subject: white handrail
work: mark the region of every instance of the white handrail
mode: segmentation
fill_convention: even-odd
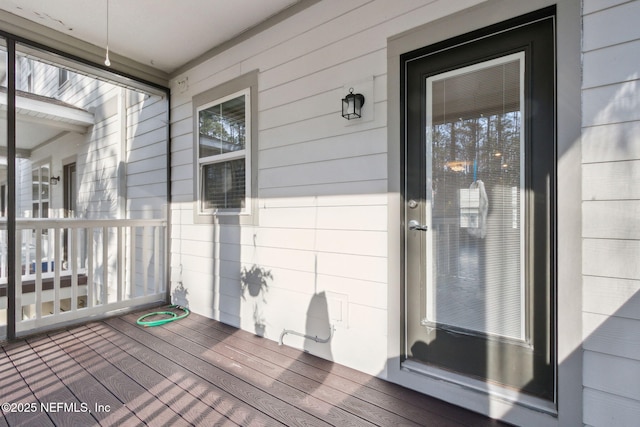
[[[26,333],[30,330],[44,328],[58,323],[79,320],[87,316],[106,313],[118,309],[164,300],[166,296],[166,259],[167,221],[163,219],[70,219],[66,218],[42,219],[21,218],[16,220],[16,262],[17,272],[23,271],[16,279],[16,332]],[[0,218],[0,289],[6,288],[8,255],[6,220]],[[6,297],[0,297],[0,310],[6,303]]]
[[[16,229],[47,228],[75,228],[98,227],[112,227],[116,224],[127,226],[132,226],[139,227],[147,225],[159,225],[166,226],[168,220],[164,219],[86,219],[64,218],[18,218],[16,221]],[[7,230],[7,220],[4,218],[0,218],[0,230]]]

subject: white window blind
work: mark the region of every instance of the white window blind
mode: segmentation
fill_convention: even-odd
[[[524,54],[515,54],[430,77],[427,81],[427,214],[430,225],[427,241],[427,294],[425,323],[525,341],[525,326],[524,235],[521,222],[524,216],[522,194],[524,186],[523,89]]]

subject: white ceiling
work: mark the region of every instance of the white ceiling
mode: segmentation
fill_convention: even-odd
[[[0,9],[98,46],[105,47],[107,43],[107,2],[109,7],[109,47],[110,51],[170,73],[204,53],[298,2],[298,0],[0,0]]]

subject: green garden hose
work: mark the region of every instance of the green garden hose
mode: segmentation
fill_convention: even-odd
[[[168,308],[176,308],[181,310],[185,313],[179,316],[176,312],[170,311],[160,311],[148,313],[138,318],[137,323],[139,325],[147,327],[158,326],[163,325],[170,322],[182,319],[189,315],[190,311],[185,307],[177,305],[172,305]],[[171,317],[167,317],[155,320],[143,320],[152,316],[164,316],[162,315]]]

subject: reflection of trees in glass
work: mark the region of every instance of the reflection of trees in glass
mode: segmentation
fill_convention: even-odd
[[[244,113],[244,102],[242,102],[242,110],[237,112],[237,109],[225,108],[227,103],[220,104],[200,112],[199,117],[199,129],[200,135],[206,136],[219,141],[235,145],[241,148],[245,147],[245,131],[246,127]]]
[[[519,187],[520,145],[520,111],[515,111],[502,114],[469,118],[462,118],[456,121],[434,124],[432,130],[432,147],[433,171],[436,175],[442,172],[462,172],[469,175],[471,180],[476,171],[478,179],[482,179],[486,182],[499,177],[502,183]]]

